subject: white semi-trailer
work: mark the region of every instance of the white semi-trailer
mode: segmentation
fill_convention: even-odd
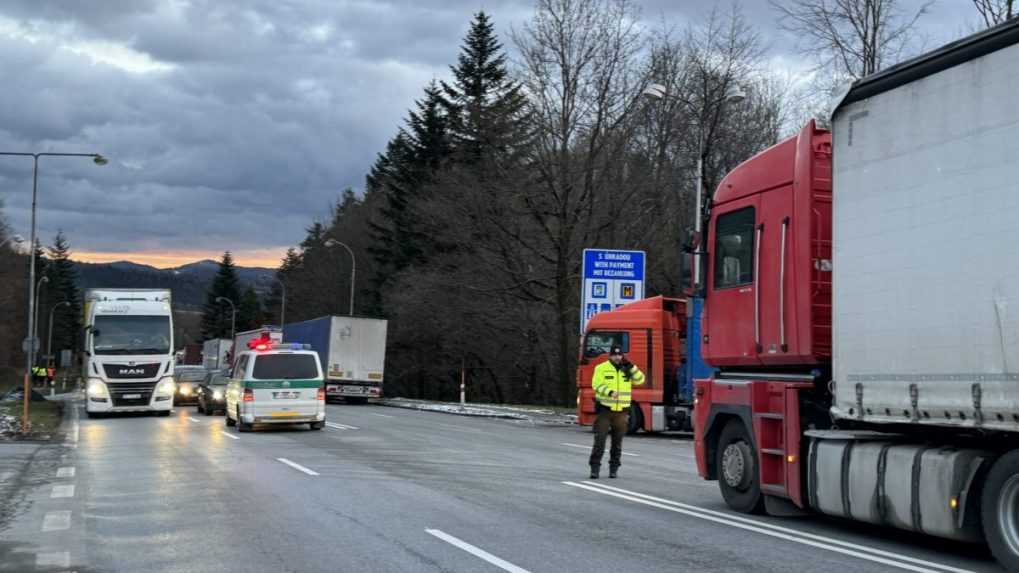
[[[170,291],[163,289],[87,289],[84,295],[84,344],[83,377],[86,381],[86,413],[91,417],[107,413],[147,411],[157,412],[161,415],[169,415],[172,409],[174,389],[173,372],[174,361],[172,316]]]

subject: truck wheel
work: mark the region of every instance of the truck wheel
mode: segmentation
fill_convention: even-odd
[[[1019,571],[1019,450],[1007,453],[997,460],[990,470],[984,483],[981,499],[981,519],[987,543],[998,562],[1010,571]]]
[[[166,417],[170,416],[171,412],[170,410],[163,410],[165,411],[160,411],[157,416]]]
[[[632,403],[630,409],[628,419],[627,434],[635,434],[639,430],[643,428],[643,416],[642,411],[636,403]]]
[[[718,470],[718,481],[722,495],[729,507],[743,513],[759,513],[763,505],[763,499],[760,488],[756,453],[753,443],[741,421],[731,420],[724,428],[719,439],[716,457],[716,466]]]

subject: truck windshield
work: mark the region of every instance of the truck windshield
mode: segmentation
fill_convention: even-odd
[[[611,346],[619,346],[624,353],[629,352],[629,332],[624,332],[593,331],[588,333],[585,339],[584,355],[588,358],[593,358],[609,352]]]
[[[102,355],[165,354],[170,354],[170,322],[168,316],[145,316],[105,315],[95,317],[92,333],[94,354]]]
[[[319,379],[319,374],[315,355],[309,354],[270,354],[256,356],[251,378],[258,380],[301,379]]]

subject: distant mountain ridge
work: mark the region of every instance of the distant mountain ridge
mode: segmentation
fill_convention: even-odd
[[[162,269],[129,261],[117,261],[109,263],[96,263],[74,262],[78,277],[78,285],[79,289],[96,288],[164,288],[171,289],[174,307],[183,310],[200,310],[205,301],[206,290],[218,271],[219,263],[212,260],[201,260],[174,268]],[[258,267],[238,267],[236,271],[243,288],[252,285],[259,294],[265,294],[271,287],[271,278],[276,274],[274,269]]]

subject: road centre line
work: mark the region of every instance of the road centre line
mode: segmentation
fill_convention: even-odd
[[[560,443],[560,445],[587,450],[591,450],[591,446],[586,446],[578,444],[566,443]],[[641,455],[639,454],[625,452],[622,452],[622,455],[629,456],[638,457]]]
[[[227,437],[236,440],[241,439],[237,436],[233,435],[230,433],[225,431],[221,431],[221,434]]]
[[[72,485],[54,485],[52,489],[51,498],[63,498],[74,497],[75,487],[72,483]]]
[[[922,573],[948,572],[953,573],[973,573],[972,571],[932,562],[809,533],[699,507],[587,481],[580,483],[563,481],[563,484],[689,516],[810,546],[906,570]]]
[[[342,424],[330,422],[325,422],[326,426],[334,429],[351,430],[359,430],[360,428],[353,426]]]
[[[392,418],[395,416],[389,415],[376,413],[372,412],[370,414],[375,416],[388,418]]]
[[[36,554],[36,568],[55,568],[57,567],[66,568],[70,566],[70,553],[65,551],[63,552],[49,552]]]
[[[301,465],[291,461],[285,458],[276,458],[276,460],[297,470],[309,475],[316,476],[320,475],[319,473],[305,467]]]
[[[70,529],[71,511],[50,511],[45,514],[41,530],[43,532],[65,530]]]
[[[525,569],[521,568],[479,548],[463,541],[438,529],[425,529],[427,533],[444,541],[506,571],[513,573],[530,573]]]

